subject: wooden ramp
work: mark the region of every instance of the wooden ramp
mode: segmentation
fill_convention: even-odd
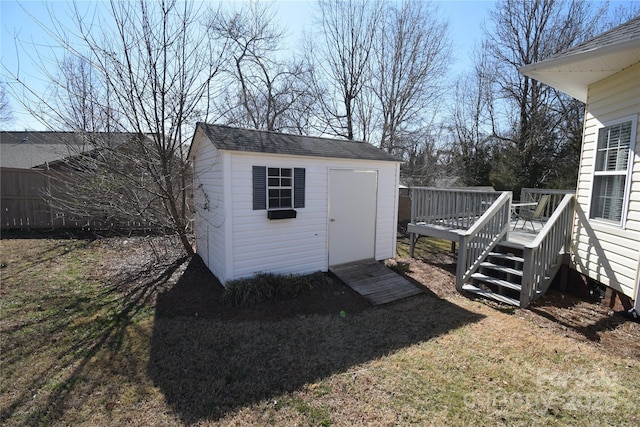
[[[329,270],[342,281],[357,292],[374,305],[379,305],[399,300],[422,293],[420,289],[404,278],[391,270],[381,263],[373,260],[365,260],[330,267]]]

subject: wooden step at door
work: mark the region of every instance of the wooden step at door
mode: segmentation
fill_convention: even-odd
[[[342,281],[361,295],[373,305],[379,305],[395,301],[423,293],[423,291],[403,277],[391,270],[382,263],[374,260],[365,260],[344,264],[332,266],[328,270]]]

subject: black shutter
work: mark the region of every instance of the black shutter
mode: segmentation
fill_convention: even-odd
[[[305,168],[294,168],[294,208],[305,208]]]
[[[266,166],[253,166],[253,210],[259,210],[266,209]]]

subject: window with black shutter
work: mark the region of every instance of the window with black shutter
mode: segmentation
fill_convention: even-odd
[[[293,208],[305,208],[305,168],[285,168],[258,166],[253,166],[253,210],[260,210],[267,209],[269,212],[268,217],[271,219],[294,218],[296,213]]]

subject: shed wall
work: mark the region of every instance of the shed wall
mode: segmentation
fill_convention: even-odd
[[[225,202],[224,179],[224,154],[218,151],[210,141],[198,129],[194,139],[199,141],[197,152],[193,155],[194,178],[194,204],[196,213],[195,218],[196,223],[195,228],[197,252],[214,275],[222,281],[227,277],[226,267],[227,257],[225,231],[227,215],[225,214],[227,206]]]
[[[576,215],[574,223],[574,242],[573,259],[576,269],[587,276],[615,289],[632,298],[638,298],[637,291],[639,277],[640,237],[640,135],[636,132],[631,189],[626,223],[623,227],[589,219],[589,206],[592,188],[598,129],[611,121],[640,114],[640,63],[617,74],[592,85],[589,89],[584,129],[582,154],[578,178]]]
[[[397,192],[399,165],[394,162],[385,162],[274,155],[233,152],[231,156],[230,177],[233,223],[231,232],[233,237],[227,242],[231,248],[231,269],[226,279],[232,279],[250,276],[258,272],[305,274],[317,271],[328,271],[328,170],[337,168],[378,170],[378,195],[375,256],[378,260],[391,257],[395,254],[395,231],[397,219]],[[268,220],[266,210],[252,210],[252,169],[254,165],[273,167],[300,167],[306,170],[305,207],[297,210],[297,219]]]

